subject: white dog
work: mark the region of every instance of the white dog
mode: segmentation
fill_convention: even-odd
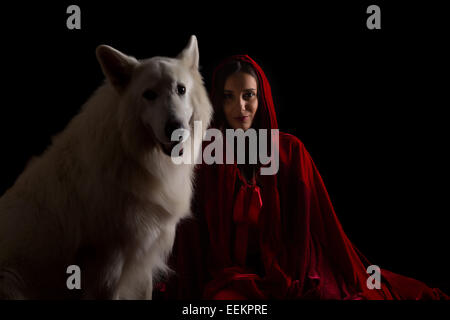
[[[173,245],[176,226],[180,219],[189,215],[193,181],[194,164],[173,164],[170,154],[176,142],[171,142],[171,132],[177,129],[193,130],[194,121],[202,121],[202,135],[197,138],[191,134],[183,144],[183,152],[198,157],[201,149],[201,143],[212,116],[212,108],[198,68],[199,57],[196,37],[192,36],[186,48],[175,58],[157,57],[140,61],[125,55],[110,47],[102,45],[97,48],[97,57],[107,80],[84,105],[81,112],[73,118],[65,130],[54,138],[52,144],[41,157],[32,159],[15,183],[0,199],[0,298],[15,299],[82,298],[87,299],[152,298],[152,276],[159,271],[168,271],[165,261]],[[72,265],[80,267],[81,289],[69,290],[67,268]]]

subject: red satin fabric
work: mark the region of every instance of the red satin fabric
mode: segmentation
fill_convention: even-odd
[[[279,172],[275,175],[261,175],[258,169],[255,179],[248,183],[235,164],[209,165],[203,164],[196,167],[195,194],[193,205],[193,217],[181,222],[178,228],[174,248],[169,264],[175,272],[170,278],[160,296],[179,299],[195,298],[214,299],[375,299],[449,299],[441,290],[430,288],[423,283],[382,269],[381,289],[368,289],[366,282],[369,276],[366,272],[367,266],[371,264],[348,239],[337,217],[319,172],[302,142],[294,136],[280,132],[278,145],[280,159]],[[248,62],[253,65],[258,74],[260,97],[258,110],[261,114],[259,128],[278,129],[269,83],[261,69],[250,57],[241,55],[229,58]],[[246,256],[250,249],[259,251],[263,272],[258,272],[247,264]]]

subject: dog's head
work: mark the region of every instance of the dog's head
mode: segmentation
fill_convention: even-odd
[[[174,135],[174,139],[181,139],[180,133],[188,134],[193,127],[193,121],[202,119],[195,119],[195,109],[200,91],[200,96],[207,97],[199,71],[199,54],[196,36],[192,36],[187,46],[176,58],[156,57],[140,61],[126,55],[111,47],[102,45],[97,48],[96,54],[105,76],[119,95],[121,101],[119,109],[121,126],[134,125],[146,131],[147,137],[153,140],[165,154],[170,155],[174,146],[180,142],[172,140],[172,133],[179,128],[178,135]]]

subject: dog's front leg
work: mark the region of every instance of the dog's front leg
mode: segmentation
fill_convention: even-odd
[[[152,300],[153,284],[153,276],[151,272],[150,271],[147,282],[147,286],[145,290],[145,295],[144,299],[148,300]]]
[[[142,260],[134,260],[126,263],[121,277],[119,283],[115,299],[120,299],[131,300],[142,299],[152,299],[152,271],[148,264],[143,262]]]
[[[83,248],[79,251],[76,264],[80,267],[81,273],[81,282],[82,298],[85,299],[108,300],[116,298],[117,287],[124,264],[124,256],[122,250],[102,247],[89,246]]]

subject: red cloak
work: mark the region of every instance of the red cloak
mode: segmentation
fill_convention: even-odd
[[[279,172],[274,175],[263,175],[257,170],[256,179],[248,183],[235,164],[201,164],[196,167],[195,194],[192,208],[193,216],[179,224],[172,254],[168,265],[175,271],[166,282],[161,282],[156,285],[157,296],[180,299],[245,299],[449,299],[441,290],[429,288],[422,282],[381,269],[381,289],[369,289],[367,283],[369,275],[366,271],[370,263],[347,238],[337,217],[318,170],[302,142],[293,135],[279,132]],[[258,77],[259,103],[259,128],[278,129],[277,121],[269,84],[261,68],[248,56],[240,55],[229,58],[217,68],[216,72],[227,62],[234,59],[250,63],[256,71]]]

